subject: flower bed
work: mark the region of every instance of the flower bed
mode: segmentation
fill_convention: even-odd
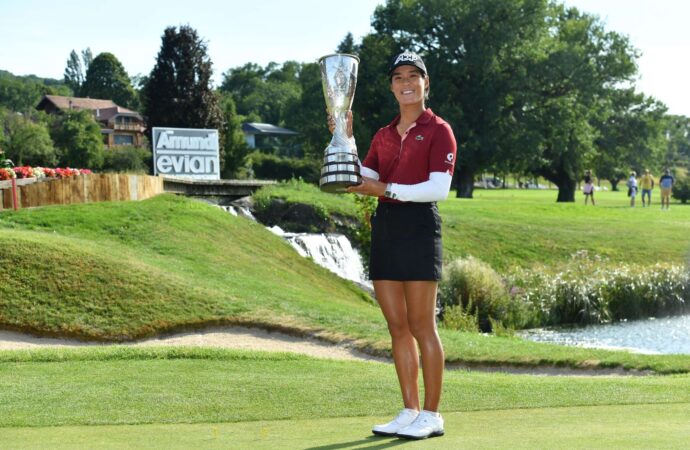
[[[18,166],[10,168],[0,168],[0,187],[6,187],[10,184],[1,182],[8,181],[15,179],[19,180],[23,179],[35,181],[39,181],[46,178],[54,178],[59,179],[88,174],[92,174],[92,171],[88,169],[62,168],[51,168],[24,166]]]

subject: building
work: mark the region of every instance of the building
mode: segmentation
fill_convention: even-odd
[[[266,123],[246,122],[242,124],[242,130],[246,141],[249,147],[255,149],[270,153],[276,153],[282,156],[300,156],[301,150],[299,143],[293,138],[299,135],[298,132]]]
[[[146,128],[143,118],[139,113],[119,106],[110,100],[59,96],[53,95],[45,95],[36,107],[37,110],[42,110],[49,114],[57,114],[69,110],[86,110],[92,112],[96,121],[100,124],[105,146],[109,148],[122,145],[143,146],[144,132]]]

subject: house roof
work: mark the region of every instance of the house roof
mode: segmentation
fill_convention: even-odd
[[[106,121],[117,115],[127,115],[136,117],[143,120],[140,114],[135,111],[122,107],[116,104],[111,100],[71,97],[52,95],[45,95],[36,107],[38,109],[44,109],[47,103],[51,103],[57,108],[61,110],[90,110],[97,114],[97,120]]]
[[[273,135],[284,135],[288,136],[299,135],[299,133],[295,131],[280,127],[270,124],[264,123],[246,122],[242,124],[242,131],[248,134]]]

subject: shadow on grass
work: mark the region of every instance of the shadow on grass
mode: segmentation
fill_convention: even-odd
[[[358,440],[307,448],[304,450],[333,450],[357,448],[361,448],[369,450],[384,449],[401,445],[410,442],[405,440],[392,437],[368,436],[368,437]]]

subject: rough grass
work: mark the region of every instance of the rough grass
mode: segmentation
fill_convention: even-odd
[[[658,188],[653,191],[652,207],[642,208],[640,201],[636,208],[630,208],[625,192],[601,191],[595,193],[596,206],[584,205],[584,196],[577,191],[575,203],[556,203],[557,190],[475,189],[473,199],[457,199],[452,191],[447,200],[438,203],[443,221],[445,259],[449,260],[462,256],[473,256],[488,263],[500,272],[514,266],[560,265],[568,261],[573,254],[586,249],[589,254],[607,258],[613,264],[621,262],[636,262],[642,265],[658,262],[686,263],[690,254],[690,206],[672,202],[670,211],[661,211]],[[261,198],[278,197],[289,201],[322,205],[327,211],[348,214],[357,214],[352,198],[348,195],[322,194],[316,187],[293,181],[264,188],[258,194]]]

